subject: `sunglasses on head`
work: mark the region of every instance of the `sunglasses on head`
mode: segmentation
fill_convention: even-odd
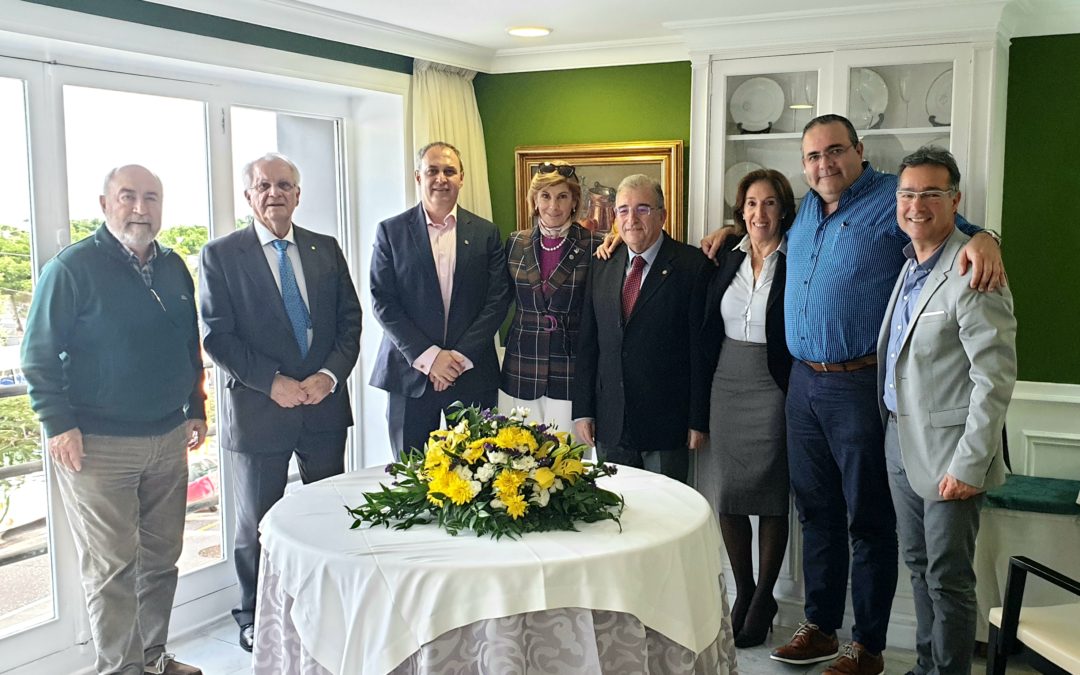
[[[558,165],[548,162],[543,162],[538,167],[537,172],[541,174],[557,173],[565,178],[576,177],[575,166],[567,164]]]

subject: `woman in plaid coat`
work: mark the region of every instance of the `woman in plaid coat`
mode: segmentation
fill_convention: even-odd
[[[541,164],[530,185],[528,203],[535,219],[533,228],[512,233],[505,246],[511,284],[516,292],[516,311],[507,337],[502,368],[501,388],[513,401],[513,405],[531,409],[530,419],[556,424],[560,430],[571,431],[571,388],[580,318],[591,257],[603,238],[572,221],[581,201],[581,189],[574,167],[564,162]]]

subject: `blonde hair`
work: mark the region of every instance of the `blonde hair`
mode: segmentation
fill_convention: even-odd
[[[532,176],[527,197],[527,202],[530,215],[537,214],[537,209],[535,198],[540,191],[562,183],[566,183],[570,192],[573,204],[571,218],[576,214],[581,203],[581,187],[575,174],[568,177],[562,175],[556,171],[546,173],[537,172]],[[567,162],[560,160],[549,162],[556,166],[571,166]]]

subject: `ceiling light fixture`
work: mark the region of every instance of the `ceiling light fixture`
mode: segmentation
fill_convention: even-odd
[[[518,27],[512,27],[507,29],[507,33],[513,36],[531,38],[544,37],[548,35],[553,31],[549,28],[536,26],[520,26]]]

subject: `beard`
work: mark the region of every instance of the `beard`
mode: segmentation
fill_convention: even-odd
[[[134,249],[143,249],[151,245],[156,237],[156,234],[149,224],[133,223],[126,223],[116,238],[129,248]]]

